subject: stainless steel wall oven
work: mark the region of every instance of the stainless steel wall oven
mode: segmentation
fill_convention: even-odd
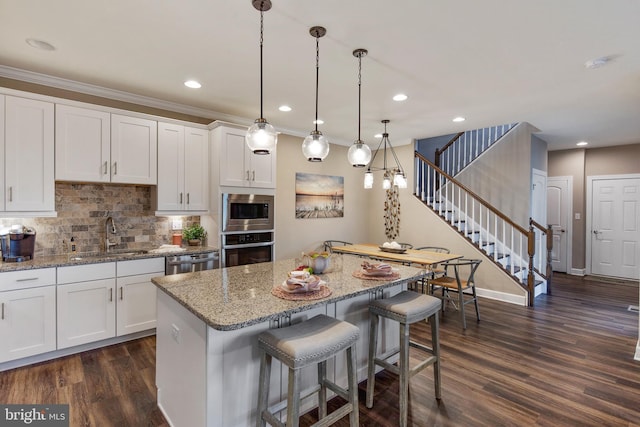
[[[273,247],[274,243],[272,231],[264,231],[261,232],[223,234],[222,257],[223,267],[229,267],[264,262],[269,262],[273,260]]]

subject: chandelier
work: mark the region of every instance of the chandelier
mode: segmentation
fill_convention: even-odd
[[[357,49],[353,51],[353,55],[358,58],[358,134],[358,138],[348,150],[348,161],[355,167],[363,167],[370,163],[371,157],[371,149],[361,139],[361,67],[362,57],[366,56],[368,52],[366,49]]]
[[[304,140],[302,146],[303,155],[311,162],[321,162],[328,154],[330,149],[328,140],[318,129],[318,103],[319,69],[319,38],[324,36],[326,33],[326,28],[319,26],[314,26],[309,31],[312,36],[316,38],[316,77],[315,100],[315,129]]]
[[[248,147],[255,154],[264,155],[268,154],[275,149],[277,141],[277,134],[274,128],[263,116],[263,16],[264,12],[270,10],[272,6],[271,0],[252,0],[253,7],[260,12],[260,116],[248,130],[245,136],[245,140]]]
[[[374,178],[372,173],[375,171],[384,171],[383,176],[383,189],[390,189],[392,184],[400,188],[407,188],[407,181],[405,173],[389,140],[387,130],[387,124],[391,121],[386,119],[381,121],[384,125],[384,132],[381,141],[372,158],[364,178],[364,188],[369,189],[373,187]],[[382,154],[383,156],[383,168],[373,167],[372,165],[381,148],[383,148]],[[387,159],[388,155],[387,150],[387,146],[391,156],[395,162],[395,166],[392,165],[391,162],[387,163]]]

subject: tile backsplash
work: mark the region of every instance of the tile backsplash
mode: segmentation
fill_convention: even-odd
[[[106,218],[112,216],[118,233],[109,235],[110,241],[118,243],[111,250],[127,249],[146,249],[171,242],[172,231],[169,217],[155,217],[151,202],[151,187],[113,184],[90,184],[56,183],[56,210],[59,215],[55,218],[0,218],[0,225],[4,227],[19,224],[34,228],[36,232],[36,244],[34,257],[67,254],[70,250],[69,240],[74,236],[77,252],[98,252],[104,250],[104,245]],[[182,222],[184,227],[200,221],[200,216],[182,216]]]

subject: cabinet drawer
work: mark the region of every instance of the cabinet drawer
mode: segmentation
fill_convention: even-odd
[[[87,281],[111,278],[115,278],[116,274],[116,262],[110,262],[108,263],[102,263],[82,265],[75,266],[59,267],[57,274],[57,281],[58,285],[69,283],[73,283]]]
[[[150,258],[134,260],[120,261],[117,262],[117,277],[121,277],[134,275],[154,273],[160,273],[160,275],[164,275],[165,267],[165,257],[158,257],[156,258]]]
[[[46,268],[44,269],[34,269],[8,272],[0,273],[0,291],[24,289],[48,285],[54,285],[56,282],[56,268]]]

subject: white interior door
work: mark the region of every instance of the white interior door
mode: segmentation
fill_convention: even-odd
[[[592,180],[591,227],[591,274],[603,275],[637,280],[640,271],[638,264],[638,252],[640,244],[640,178],[616,178],[608,179],[604,177]]]
[[[546,172],[535,169],[532,169],[532,176],[531,209],[531,216],[535,221],[544,226],[547,226],[547,202],[546,195],[547,179]],[[546,271],[546,259],[547,257],[546,240],[541,232],[535,229],[536,251],[534,258],[534,265],[542,271]]]
[[[553,231],[553,248],[551,254],[551,262],[553,271],[564,272],[568,272],[571,267],[569,261],[569,241],[571,221],[571,177],[549,177],[547,183],[547,221]]]

